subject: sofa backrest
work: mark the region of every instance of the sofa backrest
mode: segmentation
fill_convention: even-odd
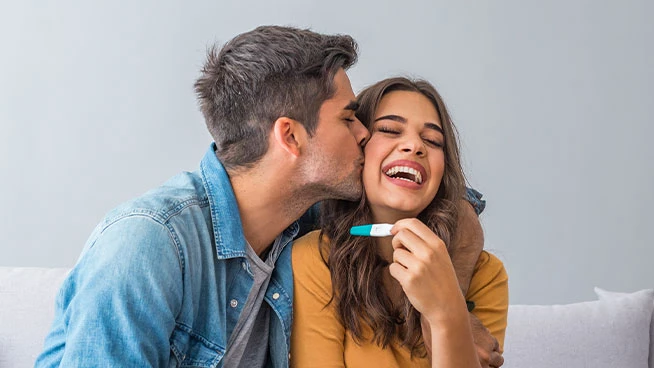
[[[593,367],[612,366],[638,367],[642,365],[623,365],[636,355],[640,363],[650,355],[649,368],[654,368],[651,362],[654,345],[654,323],[651,319],[654,305],[645,305],[639,291],[634,296],[611,303],[598,301],[561,305],[540,306],[534,305],[510,305],[505,344],[505,368],[518,367],[530,367],[571,366],[570,362],[589,354],[591,360],[595,356],[608,365],[593,365]],[[65,268],[34,268],[0,267],[0,367],[33,367],[35,359],[43,347],[44,339],[52,324],[55,298],[62,283],[70,270]],[[632,357],[618,357],[620,364],[611,365],[616,357],[608,357],[614,347]],[[651,314],[648,319],[643,313]],[[588,347],[594,343],[594,350]],[[576,355],[566,357],[565,353]]]
[[[54,313],[54,300],[60,286],[68,273],[70,269],[60,268],[34,268],[0,267],[0,367],[33,367],[37,356],[43,348],[44,339],[51,326]]]
[[[508,322],[504,347],[505,368],[522,367],[538,368],[545,367],[587,367],[602,368],[606,367],[653,368],[651,355],[654,350],[654,331],[652,321],[654,310],[654,290],[643,290],[618,298],[600,298],[600,300],[562,305],[513,305],[509,307]]]

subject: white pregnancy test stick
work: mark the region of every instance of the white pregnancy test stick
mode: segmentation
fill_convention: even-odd
[[[386,237],[392,235],[390,231],[393,226],[393,224],[380,223],[382,224],[370,224],[366,225],[354,226],[350,229],[350,234],[356,236]]]

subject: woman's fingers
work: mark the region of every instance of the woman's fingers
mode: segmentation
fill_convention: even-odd
[[[448,311],[452,310],[452,303],[457,304],[458,299],[462,299],[453,267],[444,243],[438,236],[417,219],[404,219],[395,223],[392,231],[393,235],[392,244],[394,249],[393,256],[393,262],[389,267],[390,274],[399,282],[410,301],[417,310],[430,316],[437,318],[447,315]]]
[[[398,264],[405,268],[410,268],[415,267],[415,264],[417,261],[412,253],[405,249],[399,248],[401,249],[395,249],[393,253],[393,262]]]
[[[424,246],[424,244],[418,244],[420,243],[424,243],[424,241],[409,229],[403,228],[394,235],[392,239],[392,245],[394,249],[398,249],[405,248],[414,254],[421,253]]]
[[[407,229],[414,233],[420,238],[428,242],[436,241],[440,239],[428,226],[421,221],[416,218],[407,218],[396,221],[391,231],[395,230],[398,232],[403,229]]]
[[[439,256],[446,256],[449,258],[444,242],[434,234],[432,232],[433,238],[426,240],[418,235],[411,229],[407,228],[403,228],[396,233],[392,240],[393,249],[400,249],[405,248],[415,255],[418,258],[428,263],[434,262]]]
[[[407,284],[407,280],[412,276],[409,270],[397,262],[394,262],[389,265],[389,272],[392,277],[398,281],[406,293],[405,285]]]

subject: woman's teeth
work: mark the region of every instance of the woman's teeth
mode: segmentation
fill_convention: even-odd
[[[421,173],[417,170],[409,167],[403,166],[396,166],[387,170],[387,171],[384,173],[390,177],[401,179],[419,184],[423,183],[422,182],[422,177]]]

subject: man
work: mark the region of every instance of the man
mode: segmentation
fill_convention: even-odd
[[[107,366],[116,367],[166,366],[287,367],[293,298],[290,243],[300,229],[295,221],[315,203],[326,198],[357,199],[362,193],[360,178],[363,161],[362,148],[370,134],[355,116],[355,97],[345,71],[357,61],[356,44],[350,36],[327,36],[304,30],[273,26],[261,27],[233,38],[220,50],[212,49],[195,87],[206,123],[214,140],[196,172],[180,174],[158,188],[111,211],[95,229],[57,298],[54,322],[36,366]]]

